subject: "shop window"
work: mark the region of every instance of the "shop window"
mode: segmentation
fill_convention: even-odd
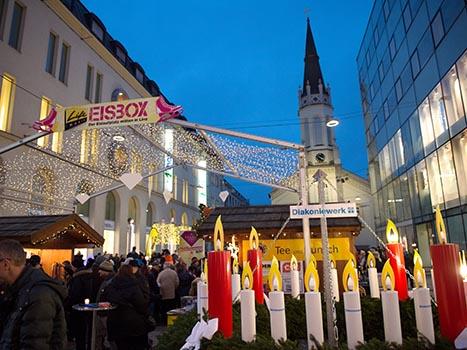
[[[39,120],[45,119],[48,115],[51,108],[51,100],[43,96],[41,100]],[[37,140],[37,145],[40,147],[44,148],[48,147],[49,141],[49,136],[43,136]]]
[[[427,154],[434,150],[435,143],[433,142],[435,141],[432,121],[430,109],[429,104],[429,100],[425,99],[421,104],[418,109],[421,133],[422,134],[423,144],[425,150],[425,154]]]
[[[452,140],[453,156],[455,164],[456,176],[457,182],[459,189],[459,197],[462,204],[467,203],[467,129],[460,134]]]
[[[419,116],[416,110],[411,117],[409,121],[410,127],[410,136],[412,143],[414,158],[414,162],[420,161],[423,157],[423,144],[422,135],[421,131],[420,126]]]
[[[430,187],[430,195],[432,206],[435,207],[439,205],[444,208],[444,202],[442,189],[441,176],[439,168],[438,157],[435,151],[430,156],[426,158],[427,164],[428,175]]]
[[[448,132],[448,123],[446,113],[445,104],[444,106],[443,96],[440,84],[438,84],[429,95],[430,105],[431,112],[434,130],[434,135],[436,138],[436,142],[438,146],[444,143],[449,137]]]
[[[438,150],[438,155],[439,163],[441,171],[441,177],[443,188],[444,197],[447,208],[453,207],[459,205],[459,197],[456,178],[456,174],[454,164],[452,150],[451,145],[449,142],[442,146]]]
[[[462,129],[465,128],[465,119],[461,117],[465,116],[462,101],[461,90],[457,73],[456,68],[457,67],[453,66],[442,80],[442,86],[446,111],[450,128],[451,128],[452,134],[455,134]]]
[[[408,187],[410,195],[408,198],[410,198],[410,203],[412,214],[413,217],[417,217],[421,215],[420,202],[418,192],[418,188],[416,172],[415,167],[412,167],[407,173],[408,183]]]
[[[15,79],[7,74],[3,73],[2,82],[0,88],[0,130],[5,131],[9,131],[11,126],[11,121],[13,106],[14,95],[15,89]]]

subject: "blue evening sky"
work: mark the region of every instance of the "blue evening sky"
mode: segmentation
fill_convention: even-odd
[[[331,85],[335,115],[342,123],[335,129],[344,167],[367,178],[367,160],[356,63],[356,58],[372,5],[372,0],[340,1],[270,0],[172,1],[82,0],[84,4],[102,20],[110,34],[125,46],[130,56],[142,66],[149,77],[156,81],[166,96],[175,103],[183,105],[185,114],[189,121],[300,143],[300,127],[298,117],[297,90],[303,79],[306,21],[309,16],[325,82]],[[267,194],[271,189],[239,181],[230,181],[254,204],[270,204]]]

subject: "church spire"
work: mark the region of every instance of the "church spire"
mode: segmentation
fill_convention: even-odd
[[[319,56],[318,56],[313,37],[311,30],[309,18],[307,18],[307,26],[306,41],[305,58],[304,79],[302,89],[302,96],[305,96],[307,94],[307,90],[312,94],[321,94],[325,91],[324,86],[324,81],[319,62]]]

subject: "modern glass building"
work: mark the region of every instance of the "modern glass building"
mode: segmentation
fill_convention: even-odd
[[[425,262],[429,263],[429,244],[437,239],[434,234],[434,209],[438,204],[441,208],[447,225],[449,241],[460,244],[462,250],[466,248],[467,226],[467,131],[466,127],[467,91],[467,2],[463,0],[376,0],[373,7],[357,59],[367,142],[371,186],[376,215],[376,226],[379,233],[384,233],[387,218],[391,218],[397,223],[402,240],[406,242],[408,247],[417,245]]]

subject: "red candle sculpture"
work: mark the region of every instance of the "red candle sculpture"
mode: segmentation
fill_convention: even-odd
[[[407,279],[405,269],[405,264],[404,253],[402,244],[398,242],[399,237],[398,232],[396,225],[392,221],[388,219],[386,230],[386,235],[388,243],[386,247],[389,252],[388,257],[389,255],[390,264],[394,272],[395,282],[395,289],[398,293],[399,300],[403,301],[408,299],[408,292]]]
[[[441,335],[452,341],[454,341],[467,325],[467,314],[466,303],[460,271],[459,246],[456,244],[448,244],[446,238],[446,231],[439,206],[436,209],[436,229],[438,236],[439,244],[431,245],[430,249],[433,266],[435,284],[440,324]]]
[[[257,232],[253,226],[251,229],[249,240],[249,249],[247,253],[248,262],[253,273],[253,288],[255,292],[255,299],[258,304],[263,304],[264,302],[263,282],[262,261],[262,253],[259,247],[259,238]]]
[[[220,215],[216,221],[214,233],[214,251],[208,253],[208,295],[212,296],[208,300],[209,318],[218,318],[218,330],[223,334],[224,338],[231,338],[233,329],[232,306],[231,264],[230,251],[223,251],[224,243],[224,233]]]

